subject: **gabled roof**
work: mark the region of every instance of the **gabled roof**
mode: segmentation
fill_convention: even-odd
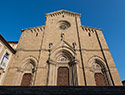
[[[7,46],[9,50],[10,49],[12,53],[16,53],[16,52],[8,43],[2,36],[0,33],[0,39],[6,46],[6,48]]]
[[[46,16],[51,15],[51,16],[54,15],[62,14],[65,13],[63,14],[67,13],[73,15],[81,16],[81,14],[69,11],[65,10],[58,10],[60,11],[50,12],[52,13],[47,13]]]

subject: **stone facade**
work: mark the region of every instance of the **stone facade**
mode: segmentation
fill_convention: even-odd
[[[6,76],[2,85],[20,86],[23,80],[24,86],[26,81],[30,81],[29,85],[34,86],[56,86],[60,84],[64,85],[62,81],[64,81],[65,85],[74,86],[94,86],[99,85],[99,86],[103,85],[110,86],[117,86],[122,85],[120,78],[109,49],[106,42],[101,29],[94,28],[90,27],[82,26],[81,23],[80,19],[81,15],[77,13],[61,10],[59,11],[46,14],[46,22],[44,26],[36,27],[22,30],[22,34],[16,48],[16,52],[13,57],[9,65],[9,67]],[[58,75],[61,74],[63,75]]]

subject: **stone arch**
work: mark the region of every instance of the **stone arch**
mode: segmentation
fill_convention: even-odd
[[[21,81],[21,86],[31,86],[33,83],[34,78],[34,74],[36,66],[36,62],[37,62],[35,58],[30,56],[30,57],[25,58],[21,63],[22,63],[21,66],[21,72],[22,70],[21,78],[22,76]]]
[[[59,76],[58,72],[60,67],[62,70],[62,74],[63,72],[63,71],[65,72],[63,69],[67,70],[66,69],[67,67],[68,71],[67,69],[68,72],[66,73],[70,75],[66,75],[69,76],[68,82],[66,83],[70,83],[66,85],[76,85],[78,84],[77,75],[77,68],[76,63],[74,57],[75,54],[69,49],[65,47],[62,48],[58,48],[52,52],[50,61],[49,62],[49,68],[48,66],[50,74],[48,75],[50,75],[49,78],[49,84],[52,85],[56,85],[60,84],[59,81]],[[55,80],[53,83],[52,80]],[[66,79],[65,77],[64,79]],[[51,79],[51,83],[50,81]],[[58,80],[58,84],[57,82]],[[62,85],[64,85],[63,83]]]
[[[91,57],[90,57],[87,63],[89,63],[89,67],[91,67],[91,63],[96,62],[94,61],[98,61],[98,63],[101,62],[100,64],[102,64],[106,69],[105,61],[99,56],[95,55]]]
[[[65,41],[63,40],[60,41],[60,42],[53,47],[51,52],[54,53],[58,52],[59,50],[64,49],[70,52],[72,55],[76,53],[75,52],[72,46]]]
[[[66,43],[68,46],[64,46],[54,47],[53,48],[51,52],[51,60],[52,58],[55,62],[56,61],[58,56],[60,55],[64,55],[68,57],[66,58],[72,59],[73,59],[73,58],[75,55],[76,54],[72,47],[68,44]]]
[[[63,48],[64,49],[59,49],[53,53],[52,53],[51,57],[52,56],[51,58],[55,61],[57,62],[61,57],[67,58],[65,59],[68,61],[72,61],[73,59],[74,53],[68,50]],[[60,59],[60,61],[61,61],[61,60]]]
[[[109,73],[105,64],[104,60],[101,58],[97,56],[94,56],[90,58],[88,62],[90,70],[93,74],[92,76],[94,77],[93,80],[94,82],[95,80],[95,85],[100,86],[105,86],[110,85],[109,80]]]
[[[23,68],[26,64],[30,62],[35,68],[37,61],[37,59],[36,58],[32,56],[30,56],[26,57],[23,61],[20,62],[20,67]]]

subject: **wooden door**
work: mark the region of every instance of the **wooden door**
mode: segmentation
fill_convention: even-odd
[[[104,77],[102,73],[95,73],[95,78],[96,86],[106,86],[106,81],[105,83]]]
[[[68,86],[69,84],[69,69],[66,67],[60,67],[58,70],[57,82],[57,86]]]
[[[25,73],[23,76],[21,86],[30,86],[31,82],[32,75],[30,74],[32,73]]]

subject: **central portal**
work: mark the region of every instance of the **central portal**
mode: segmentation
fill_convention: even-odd
[[[58,70],[57,85],[58,86],[69,86],[69,69],[66,67],[59,67]]]

